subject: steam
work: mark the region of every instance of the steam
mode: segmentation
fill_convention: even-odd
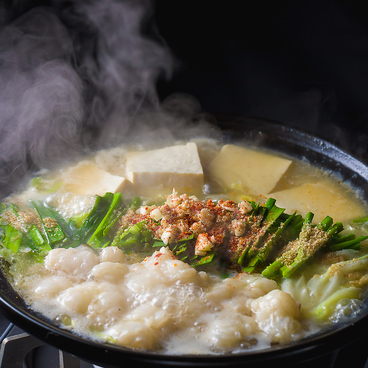
[[[131,129],[135,119],[144,111],[158,109],[158,99],[156,93],[156,82],[159,77],[170,78],[173,62],[169,52],[152,23],[152,1],[122,1],[114,0],[96,1],[76,0],[72,1],[53,1],[50,7],[33,8],[0,30],[0,187],[0,197],[14,189],[15,182],[33,168],[49,168],[88,149],[92,145],[99,147],[119,139]],[[0,22],[6,23],[15,10],[2,7],[0,11]]]
[[[30,167],[37,166],[43,166],[55,157],[62,157],[67,149],[70,153],[75,152],[79,129],[83,114],[82,92],[83,84],[69,62],[72,51],[71,42],[64,28],[54,15],[44,9],[37,9],[21,17],[0,32],[0,175],[3,184],[12,185],[16,179],[25,174]]]
[[[123,1],[111,0],[95,1],[75,1],[72,6],[63,9],[61,16],[70,27],[78,43],[77,61],[82,74],[92,85],[92,98],[89,104],[87,120],[88,124],[100,129],[100,139],[104,140],[109,136],[109,140],[117,135],[118,130],[122,133],[126,133],[126,129],[130,126],[126,120],[136,116],[139,111],[147,109],[154,109],[158,107],[158,101],[156,93],[156,82],[159,76],[170,78],[172,67],[172,59],[169,52],[154,26],[152,1]],[[85,34],[81,36],[80,32],[81,28],[85,30]],[[109,129],[105,128],[108,121]]]

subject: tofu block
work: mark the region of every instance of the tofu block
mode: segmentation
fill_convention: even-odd
[[[102,196],[107,192],[113,192],[111,193],[121,192],[130,188],[132,184],[124,177],[113,175],[102,169],[92,161],[82,161],[75,166],[68,169],[63,172],[64,189],[81,195],[98,195]]]
[[[234,145],[225,145],[210,164],[208,169],[210,177],[214,179],[224,187],[229,188],[234,186],[239,186],[252,195],[266,195],[271,192],[290,165],[292,161],[269,154],[263,153]]]
[[[204,183],[203,171],[198,152],[196,143],[188,143],[185,145],[177,145],[154,150],[132,152],[128,154],[126,164],[126,176],[133,184],[136,192],[145,195],[148,193],[158,193],[162,194],[169,193],[175,188],[178,192],[189,193],[201,193]]]
[[[331,216],[336,221],[346,221],[350,219],[366,215],[364,208],[351,199],[351,195],[349,195],[342,189],[338,190],[330,186],[325,185],[321,183],[313,183],[309,184],[305,184],[289,189],[269,194],[269,197],[276,199],[276,205],[279,207],[285,208],[287,213],[291,213],[296,212],[304,216],[309,212],[314,212],[314,223],[318,223],[327,215]]]

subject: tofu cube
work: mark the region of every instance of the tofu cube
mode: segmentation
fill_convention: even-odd
[[[269,154],[264,153],[234,145],[225,145],[210,164],[208,170],[209,176],[222,185],[226,190],[237,186],[243,189],[253,196],[266,195],[271,192],[289,167],[292,161]]]
[[[200,193],[204,184],[203,169],[200,160],[196,143],[188,143],[185,145],[177,145],[154,150],[132,152],[128,154],[126,165],[126,177],[133,183],[136,194],[167,194],[171,193],[174,187],[178,192],[193,193]]]
[[[64,189],[80,195],[98,195],[102,196],[107,192],[113,192],[111,193],[122,192],[125,190],[130,190],[131,184],[126,178],[119,176],[113,175],[101,168],[93,162],[85,160],[63,172]]]
[[[339,221],[343,221],[364,216],[365,212],[363,205],[359,205],[356,201],[351,199],[349,195],[331,185],[328,186],[321,183],[307,183],[299,186],[269,194],[270,197],[276,199],[276,206],[285,208],[287,213],[291,213],[296,212],[304,216],[309,212],[314,212],[314,222],[318,223],[327,215]]]

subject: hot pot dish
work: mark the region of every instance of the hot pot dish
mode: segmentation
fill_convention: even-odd
[[[45,172],[32,178],[25,189],[10,196],[0,204],[0,253],[4,271],[12,285],[29,307],[61,327],[87,339],[122,346],[137,351],[176,355],[214,355],[243,353],[291,343],[312,336],[329,327],[345,323],[363,313],[368,280],[367,207],[357,190],[330,173],[301,160],[276,152],[249,145],[200,138],[187,141],[176,141],[164,146],[144,148],[138,145],[125,145],[101,151],[54,171]]]

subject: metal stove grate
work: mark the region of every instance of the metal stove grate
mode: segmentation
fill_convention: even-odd
[[[19,334],[7,337],[3,340],[0,351],[0,366],[5,368],[9,367],[16,368],[24,368],[24,364],[28,367],[35,366],[33,357],[35,352],[39,348],[46,345],[43,342],[32,336],[26,333],[19,333]],[[60,368],[80,368],[80,363],[79,359],[71,355],[61,351],[58,351],[59,355],[57,365]]]
[[[90,363],[85,362],[74,356],[50,346],[38,339],[30,335],[8,321],[4,317],[0,315],[0,368],[86,368],[98,368]]]

